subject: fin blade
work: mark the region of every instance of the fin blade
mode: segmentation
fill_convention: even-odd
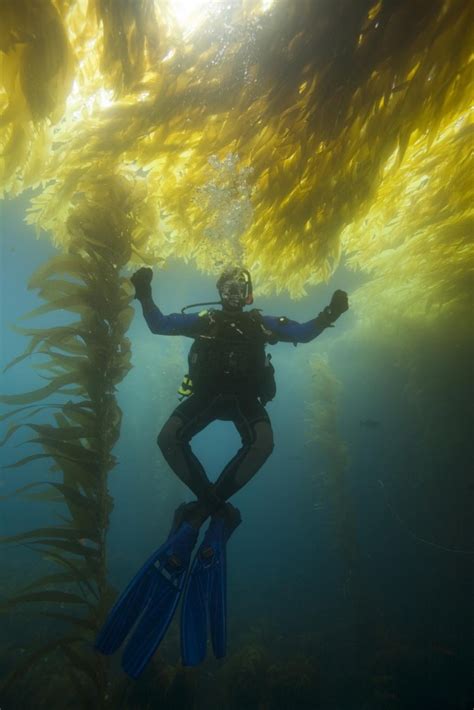
[[[183,603],[181,617],[181,641],[182,661],[184,666],[197,666],[204,660],[207,650],[207,612],[208,598],[206,586],[206,571],[202,569],[198,552],[191,571]]]
[[[126,673],[135,679],[139,677],[161,643],[174,615],[180,596],[180,591],[175,588],[164,589],[158,581],[153,595],[150,599],[145,611],[125,648],[122,660],[122,667]]]
[[[226,550],[224,541],[218,554],[220,559],[216,560],[216,572],[213,576],[209,592],[209,604],[210,632],[213,650],[214,654],[217,659],[222,658],[226,655],[227,635],[227,595]]]
[[[172,620],[182,593],[189,567],[192,550],[197,538],[197,530],[185,522],[169,540],[151,568],[151,573],[154,579],[152,590],[149,594],[145,609],[125,648],[122,660],[122,666],[125,672],[133,678],[138,678],[156,651],[164,636]]]
[[[111,655],[120,647],[143,610],[153,590],[154,581],[150,567],[153,563],[150,559],[131,581],[110,611],[96,639],[95,648],[105,655]]]

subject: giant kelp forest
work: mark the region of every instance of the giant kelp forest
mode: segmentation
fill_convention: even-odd
[[[4,684],[7,694],[30,678],[31,688],[38,687],[37,664],[59,662],[63,671],[54,675],[43,706],[74,707],[119,707],[105,662],[89,650],[112,596],[107,576],[106,540],[112,503],[106,481],[116,462],[113,449],[120,436],[121,413],[116,398],[117,387],[131,367],[129,269],[148,263],[158,271],[171,257],[184,260],[203,272],[215,275],[229,261],[241,260],[251,271],[260,295],[284,292],[293,299],[304,297],[306,289],[328,281],[340,265],[364,277],[350,300],[356,323],[344,336],[351,351],[396,359],[405,374],[407,402],[426,450],[435,445],[443,463],[457,450],[456,470],[466,470],[468,458],[461,455],[470,427],[455,396],[467,389],[462,380],[466,349],[472,346],[473,192],[472,58],[474,27],[474,5],[466,0],[194,0],[2,0],[0,7],[0,189],[5,200],[27,196],[31,237],[52,241],[58,254],[32,275],[29,284],[42,303],[30,316],[61,311],[71,317],[68,323],[49,328],[19,328],[25,337],[25,351],[16,361],[41,353],[39,371],[48,383],[34,391],[3,395],[4,442],[27,432],[37,452],[9,463],[11,471],[42,458],[49,472],[43,483],[26,484],[18,494],[59,506],[62,524],[20,532],[4,542],[22,542],[39,549],[48,563],[44,576],[3,603],[8,614],[19,605],[35,605],[62,625],[27,657],[19,657]],[[326,360],[313,362],[314,388],[308,392],[309,437],[329,461],[328,497],[335,512],[338,547],[348,569],[361,628],[367,629],[364,580],[358,570],[355,512],[347,482],[348,450],[338,430],[338,385]],[[252,694],[266,666],[265,707],[276,707],[292,681],[292,666],[278,673],[254,646],[225,669],[227,686]],[[193,678],[172,667],[162,669],[155,691],[166,708],[179,700],[192,708]],[[468,503],[447,536],[455,547],[466,547],[470,510]],[[299,666],[314,702],[312,670]],[[443,490],[441,464],[433,475],[432,490]],[[464,602],[472,593],[472,577],[462,585]],[[446,406],[434,409],[430,403],[438,394]],[[442,367],[430,354],[435,351],[445,356]],[[440,530],[431,530],[431,538],[443,542]]]

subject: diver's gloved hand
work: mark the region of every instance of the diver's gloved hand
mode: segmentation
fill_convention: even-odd
[[[347,292],[340,290],[336,290],[332,296],[330,304],[324,308],[324,310],[319,314],[317,319],[323,327],[331,327],[334,322],[349,308]]]
[[[140,267],[131,277],[131,281],[135,288],[135,298],[141,301],[147,298],[151,298],[152,292],[151,287],[151,283],[153,276],[153,270],[149,267]]]
[[[336,320],[349,308],[347,292],[340,290],[336,290],[333,295],[331,301],[329,305],[325,310],[329,309],[329,316],[332,322]]]

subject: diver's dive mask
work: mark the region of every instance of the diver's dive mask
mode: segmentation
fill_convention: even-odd
[[[218,289],[221,300],[224,307],[230,310],[237,310],[253,303],[252,281],[248,270],[237,267],[233,267],[223,272],[216,284]]]
[[[252,283],[249,271],[238,267],[231,267],[223,272],[219,278],[216,285],[220,296],[221,301],[209,301],[190,304],[181,309],[182,314],[190,308],[207,305],[221,305],[228,310],[239,310],[245,306],[253,304],[253,294]]]

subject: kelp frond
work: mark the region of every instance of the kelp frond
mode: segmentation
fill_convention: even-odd
[[[195,261],[199,268],[212,272],[237,253],[253,271],[255,281],[263,293],[283,288],[299,297],[307,286],[328,279],[346,253],[373,277],[371,289],[380,294],[388,259],[386,229],[393,249],[399,249],[399,273],[415,272],[422,252],[427,267],[408,283],[411,293],[429,292],[436,300],[449,270],[459,271],[459,253],[469,259],[468,174],[472,172],[467,126],[472,84],[472,52],[473,4],[465,0],[383,2],[339,0],[289,2],[285,0],[213,3],[191,27],[180,26],[175,4],[164,0],[71,2],[9,0],[1,6],[4,19],[1,43],[3,120],[0,126],[4,173],[0,182],[5,190],[16,191],[34,184],[40,187],[29,221],[51,232],[57,244],[67,246],[71,237],[64,227],[75,193],[90,186],[103,172],[134,175],[143,193],[134,241],[139,245],[137,259],[152,263],[171,255]],[[18,80],[31,56],[34,75]],[[455,309],[460,291],[456,289],[447,307]],[[223,246],[215,234],[227,233]],[[394,298],[406,299],[395,286]],[[13,113],[21,119],[11,128]],[[436,266],[442,253],[444,268]],[[437,210],[440,198],[446,209]],[[417,156],[423,161],[422,176]]]
[[[18,328],[30,341],[24,353],[13,361],[11,366],[35,354],[43,360],[35,365],[40,372],[47,373],[48,384],[32,392],[1,396],[0,401],[8,405],[27,405],[13,411],[23,419],[13,420],[0,443],[4,444],[22,432],[30,434],[22,443],[35,446],[38,451],[11,463],[5,469],[13,469],[40,461],[49,462],[50,478],[28,484],[17,490],[19,496],[60,506],[61,523],[24,531],[0,540],[4,544],[20,544],[36,550],[57,570],[41,576],[3,604],[3,612],[24,604],[36,606],[53,619],[71,625],[78,634],[74,638],[64,637],[53,647],[71,662],[72,686],[91,698],[95,707],[102,707],[107,693],[105,669],[91,654],[92,643],[111,598],[107,575],[105,543],[112,503],[107,488],[107,476],[117,461],[112,452],[120,433],[121,413],[115,398],[116,387],[131,368],[130,344],[125,335],[133,316],[129,288],[120,272],[130,258],[130,233],[134,226],[124,180],[119,183],[119,191],[114,192],[115,178],[97,182],[97,190],[77,196],[67,220],[69,242],[67,254],[53,258],[30,278],[29,287],[38,291],[44,304],[28,315],[31,319],[59,309],[76,314],[69,325],[45,328]],[[23,668],[30,669],[53,648],[48,640],[43,649],[36,650]],[[51,411],[51,422],[36,423],[30,416]],[[30,407],[29,402],[41,402],[52,394],[63,401]],[[18,676],[17,668],[7,683]]]

